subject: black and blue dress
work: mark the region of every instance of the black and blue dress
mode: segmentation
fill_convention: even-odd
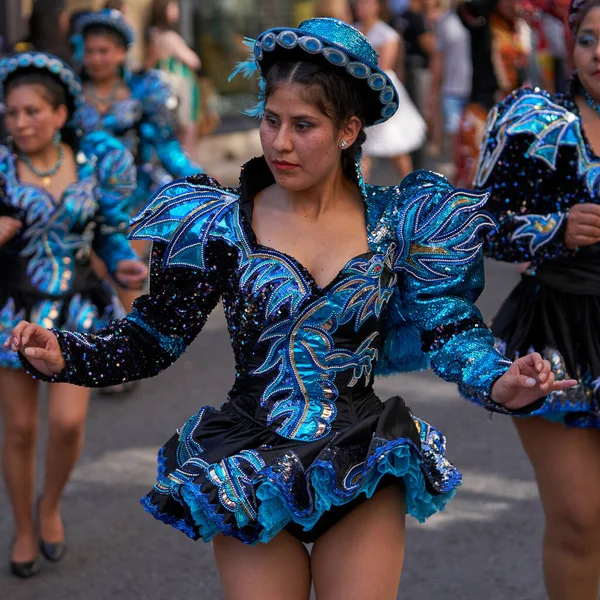
[[[374,376],[430,367],[444,379],[457,383],[463,395],[493,411],[508,412],[490,399],[490,387],[511,365],[494,347],[494,340],[473,303],[484,285],[479,230],[493,222],[481,209],[487,195],[454,190],[442,177],[426,172],[413,173],[398,187],[384,188],[361,184],[367,218],[369,251],[348,261],[330,284],[321,288],[295,258],[258,243],[252,228],[253,198],[275,180],[262,157],[245,165],[239,189],[223,188],[204,175],[173,182],[158,193],[137,218],[132,238],[153,240],[149,294],[136,300],[132,313],[94,335],[56,332],[68,366],[53,379],[88,386],[104,386],[155,375],[179,358],[204,325],[211,311],[222,300],[237,364],[234,384],[222,408],[203,407],[183,425],[158,453],[158,482],[141,503],[149,513],[196,539],[210,540],[220,532],[250,544],[269,541],[283,529],[310,543],[351,508],[391,481],[404,484],[407,512],[422,521],[445,506],[460,484],[460,474],[445,457],[445,439],[439,431],[413,415],[400,396],[382,402],[373,391]]]

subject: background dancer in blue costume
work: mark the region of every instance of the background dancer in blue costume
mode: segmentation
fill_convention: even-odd
[[[0,87],[5,105],[5,123],[12,140],[0,149],[0,340],[6,341],[15,325],[24,318],[47,327],[66,328],[80,334],[95,332],[125,313],[111,288],[92,273],[89,258],[92,248],[104,262],[111,274],[124,285],[140,287],[147,274],[147,267],[138,261],[126,238],[128,197],[135,188],[135,169],[132,156],[121,143],[100,131],[78,139],[72,126],[71,117],[84,98],[80,81],[66,64],[48,54],[27,52],[0,61]],[[11,552],[12,573],[25,578],[39,571],[38,543],[46,557],[56,562],[65,553],[64,533],[60,512],[61,494],[81,449],[89,391],[67,384],[52,384],[48,391],[49,434],[43,492],[34,510],[33,504],[39,385],[23,371],[13,353],[2,348],[0,352],[0,402],[3,425],[2,463],[4,478],[15,516],[16,532]],[[40,542],[36,531],[35,520],[39,523]]]
[[[373,375],[431,366],[445,380],[457,382],[463,394],[493,411],[509,413],[531,410],[547,392],[568,387],[574,382],[554,383],[549,364],[534,353],[512,364],[494,349],[494,340],[473,304],[484,282],[478,230],[493,223],[480,209],[487,195],[455,190],[441,177],[424,171],[408,177],[399,188],[364,185],[358,165],[365,127],[386,120],[397,110],[397,95],[367,40],[350,25],[331,19],[312,19],[295,29],[268,30],[254,43],[252,59],[237,68],[249,75],[260,70],[263,78],[261,101],[252,112],[260,116],[264,155],[244,166],[239,189],[225,189],[204,175],[173,182],[158,193],[137,218],[133,238],[153,240],[150,293],[136,301],[132,313],[94,336],[52,331],[24,322],[15,328],[9,347],[22,352],[27,369],[44,379],[96,386],[155,375],[179,358],[222,298],[236,360],[236,381],[222,409],[201,408],[160,451],[158,483],[142,501],[146,511],[195,539],[212,540],[227,599],[309,599],[312,578],[318,598],[396,598],[403,561],[405,513],[422,521],[445,506],[455,492],[461,476],[445,457],[445,438],[435,429],[414,416],[399,396],[382,403],[373,392]],[[302,542],[315,542],[311,557]]]
[[[82,17],[77,23],[77,33],[72,39],[75,50],[75,60],[83,66],[82,76],[87,103],[76,114],[77,123],[85,133],[101,130],[108,132],[122,141],[134,155],[138,171],[136,193],[131,196],[130,208],[133,212],[146,202],[150,194],[172,179],[202,172],[201,167],[189,159],[181,147],[176,136],[175,110],[178,102],[165,76],[159,70],[149,69],[133,74],[126,65],[127,51],[135,39],[133,31],[119,10],[105,9]]]
[[[488,207],[500,223],[498,228],[488,234],[485,253],[498,260],[516,262],[531,261],[531,265],[494,320],[492,329],[503,352],[511,358],[536,350],[550,361],[556,379],[577,378],[579,386],[553,393],[547,403],[530,418],[516,421],[518,432],[535,471],[546,518],[544,545],[544,570],[547,589],[551,600],[597,600],[600,588],[600,186],[600,0],[591,0],[572,4],[569,16],[575,38],[573,57],[577,71],[566,94],[553,96],[542,90],[519,89],[491,111],[475,185],[492,189]]]

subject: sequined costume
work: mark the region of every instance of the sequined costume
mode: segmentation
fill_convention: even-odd
[[[579,202],[598,203],[600,187],[600,158],[594,154],[585,136],[574,97],[581,85],[576,77],[566,94],[552,96],[541,90],[519,89],[494,108],[490,114],[475,183],[480,189],[491,187],[491,196],[487,207],[499,221],[499,227],[487,235],[485,250],[487,255],[498,260],[513,262],[531,261],[531,265],[494,320],[493,329],[501,350],[514,357],[536,350],[551,362],[557,378],[578,378],[579,386],[566,391],[554,392],[543,408],[533,413],[577,427],[600,427],[600,260],[600,244],[582,247],[576,252],[568,250],[563,243],[569,208]]]
[[[10,216],[24,223],[18,234],[0,248],[0,367],[20,368],[19,359],[2,345],[20,320],[28,320],[49,327],[62,328],[83,333],[96,331],[112,320],[123,316],[124,311],[111,287],[97,278],[90,267],[89,257],[92,249],[106,264],[110,273],[114,274],[120,260],[137,258],[126,237],[128,216],[125,210],[128,198],[135,189],[135,168],[132,156],[121,143],[104,132],[97,132],[81,137],[76,136],[71,117],[61,133],[75,154],[78,180],[66,187],[61,198],[54,198],[44,188],[19,181],[17,161],[13,148],[0,145],[0,216]],[[83,103],[83,90],[80,81],[68,65],[56,57],[43,52],[24,52],[0,60],[0,105],[4,99],[4,86],[10,78],[21,73],[42,72],[55,78],[65,88],[67,108],[70,118]]]
[[[142,502],[148,512],[192,537],[208,541],[220,531],[248,543],[267,542],[285,528],[304,541],[312,541],[345,512],[383,485],[400,480],[405,484],[407,512],[422,521],[446,505],[460,482],[460,475],[445,457],[445,439],[435,428],[413,416],[399,396],[382,404],[372,389],[374,373],[389,374],[431,366],[444,380],[456,382],[463,395],[493,411],[510,413],[488,397],[493,383],[511,364],[494,349],[494,340],[473,303],[484,285],[479,231],[493,223],[481,209],[488,196],[453,189],[442,177],[423,171],[411,175],[398,187],[384,188],[361,184],[366,207],[369,251],[348,261],[329,285],[320,288],[298,260],[259,243],[251,227],[254,195],[275,181],[263,157],[244,166],[239,190],[223,188],[205,175],[171,183],[155,196],[135,221],[134,239],[152,239],[150,294],[136,300],[131,314],[94,335],[56,332],[68,366],[52,380],[97,387],[155,375],[177,360],[202,328],[210,312],[222,299],[236,362],[236,380],[221,410],[204,406],[160,450],[158,483]]]
[[[130,198],[130,211],[134,212],[145,203],[152,193],[173,179],[203,172],[201,167],[187,156],[176,137],[175,115],[178,102],[165,75],[158,70],[150,69],[134,73],[123,67],[123,81],[130,91],[129,98],[117,101],[103,114],[91,103],[87,102],[76,112],[75,121],[83,132],[106,131],[121,141],[134,156],[137,169],[137,190]],[[99,25],[113,29],[123,37],[128,48],[134,41],[133,32],[119,11],[106,9],[86,15],[78,23],[78,33],[72,38],[77,62],[82,63],[84,38],[86,28]]]
[[[0,145],[0,177],[6,190],[0,198],[0,214],[21,220],[24,225],[18,235],[0,249],[0,367],[21,367],[17,356],[2,346],[14,327],[23,319],[38,323],[45,327],[64,328],[82,333],[96,331],[113,319],[122,317],[124,312],[111,287],[97,278],[90,267],[89,257],[92,248],[106,264],[112,274],[120,260],[136,258],[126,237],[127,215],[125,210],[127,196],[135,190],[135,169],[132,156],[120,143],[104,133],[98,132],[82,138],[77,155],[79,180],[67,187],[61,199],[55,199],[42,188],[19,182],[16,167],[16,158],[10,148]]]

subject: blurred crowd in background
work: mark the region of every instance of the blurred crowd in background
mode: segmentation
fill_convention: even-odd
[[[69,39],[80,17],[92,10],[107,7],[121,10],[138,35],[130,55],[131,69],[159,68],[167,75],[180,102],[177,111],[181,144],[194,157],[199,139],[210,134],[251,128],[254,124],[239,113],[256,97],[255,83],[239,77],[229,83],[228,76],[236,62],[244,59],[249,51],[243,41],[272,26],[294,25],[311,16],[329,16],[357,23],[368,38],[374,24],[373,13],[399,35],[372,41],[392,69],[426,123],[426,136],[407,131],[407,136],[413,138],[406,154],[383,150],[380,154],[394,159],[401,174],[429,164],[428,159],[445,155],[454,166],[452,173],[455,185],[470,186],[487,113],[498,100],[520,85],[539,86],[551,92],[562,90],[569,76],[567,29],[565,25],[568,0],[471,0],[466,2],[451,0],[228,0],[110,0],[6,0],[3,32],[0,28],[2,53],[6,54],[30,48],[51,52],[69,61],[71,54]]]

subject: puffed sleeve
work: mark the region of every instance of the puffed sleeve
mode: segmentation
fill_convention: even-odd
[[[177,99],[173,93],[169,83],[161,72],[156,70],[147,70],[140,79],[141,93],[144,110],[140,132],[142,140],[153,147],[164,169],[174,178],[185,177],[203,172],[201,166],[190,159],[183,150],[175,134],[175,109],[177,105]]]
[[[553,101],[552,97],[542,91],[523,88],[514,92],[490,111],[474,188],[491,191],[487,208],[498,222],[498,227],[487,231],[484,248],[485,254],[493,259],[509,262],[532,262],[537,265],[542,261],[572,254],[563,243],[569,206],[565,199],[573,196],[574,186],[582,186],[585,195],[585,175],[578,167],[578,153],[585,153],[579,121],[575,115]]]
[[[134,303],[132,312],[122,320],[113,322],[95,334],[83,334],[65,331],[53,331],[57,337],[67,364],[66,368],[51,380],[35,370],[21,354],[21,360],[26,369],[35,376],[50,382],[65,382],[87,387],[103,387],[154,376],[161,372],[178,359],[202,329],[208,317],[219,301],[222,291],[222,279],[225,268],[219,264],[218,253],[207,252],[206,269],[202,271],[197,269],[165,266],[165,244],[154,242],[152,247],[149,294],[139,297]]]
[[[111,275],[115,274],[119,261],[127,259],[133,260],[138,259],[127,238],[129,217],[126,211],[128,200],[136,187],[136,171],[133,156],[119,141],[103,132],[96,132],[85,136],[82,142],[82,150],[89,156],[94,156],[97,185],[95,191],[95,195],[98,202],[98,211],[96,215],[96,227],[93,248],[106,265]]]
[[[378,373],[385,374],[417,368],[431,367],[437,375],[447,381],[457,383],[461,395],[495,412],[513,414],[489,398],[493,384],[512,364],[494,348],[494,338],[474,304],[484,287],[484,272],[479,231],[493,225],[491,217],[481,210],[487,195],[455,190],[442,176],[420,171],[406,178],[398,190],[397,207],[392,211],[399,250],[394,265],[399,277],[398,289],[392,298],[388,311],[382,358]]]

